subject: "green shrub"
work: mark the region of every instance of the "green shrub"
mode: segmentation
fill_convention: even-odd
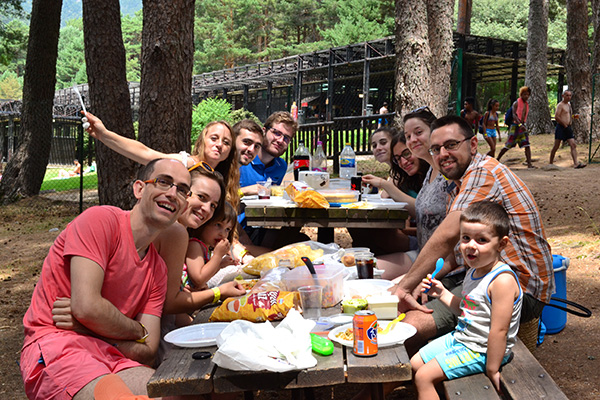
[[[262,123],[257,116],[250,111],[242,108],[237,110],[233,111],[230,116],[232,125],[236,123],[245,119],[249,119],[252,120],[262,126]]]
[[[195,143],[199,135],[207,124],[213,121],[220,120],[224,120],[231,124],[231,113],[232,105],[223,99],[211,98],[201,101],[193,110],[192,115],[192,120],[191,143]]]

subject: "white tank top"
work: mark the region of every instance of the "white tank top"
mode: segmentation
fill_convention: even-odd
[[[491,283],[499,274],[508,272],[512,275],[519,286],[519,294],[518,298],[514,303],[512,315],[507,336],[507,348],[504,355],[509,354],[510,350],[515,344],[518,330],[521,311],[523,294],[515,274],[508,265],[504,264],[482,277],[478,278],[473,278],[474,269],[470,269],[467,273],[464,280],[462,293],[463,297],[460,307],[462,312],[457,325],[454,336],[456,340],[472,350],[481,353],[487,353],[487,345],[491,322],[491,300],[488,294],[488,288]]]

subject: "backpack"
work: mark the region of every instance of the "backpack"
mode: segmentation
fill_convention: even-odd
[[[512,105],[511,105],[506,112],[504,116],[504,121],[507,126],[509,126],[512,124],[513,120]]]

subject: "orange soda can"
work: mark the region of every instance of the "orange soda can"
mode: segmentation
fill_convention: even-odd
[[[353,335],[354,339],[353,352],[356,356],[367,357],[374,356],[378,353],[377,332],[378,324],[376,314],[370,310],[362,310],[355,313],[353,319]]]

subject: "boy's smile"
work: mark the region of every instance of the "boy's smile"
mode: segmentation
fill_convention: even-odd
[[[460,249],[467,265],[470,267],[478,270],[473,276],[480,277],[491,271],[498,261],[500,253],[508,241],[507,237],[501,238],[497,236],[492,227],[481,223],[469,222],[462,221],[461,224]]]

